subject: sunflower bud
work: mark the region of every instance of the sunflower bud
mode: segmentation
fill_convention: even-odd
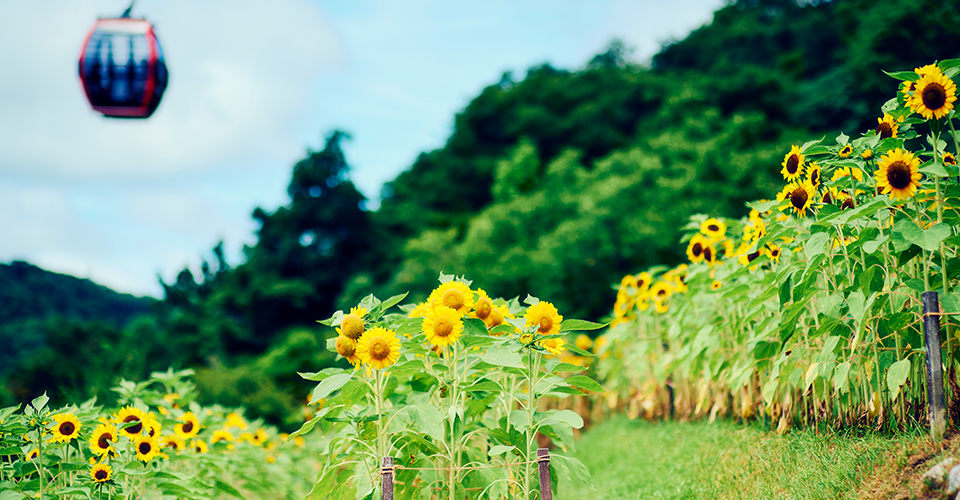
[[[336,342],[336,349],[338,353],[345,358],[351,358],[355,354],[357,343],[352,339],[343,335],[338,335]]]

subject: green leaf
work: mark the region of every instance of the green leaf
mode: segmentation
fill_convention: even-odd
[[[764,202],[755,201],[746,203],[746,206],[755,210],[762,213],[772,209],[778,205],[781,201],[773,200],[768,201]]]
[[[844,393],[848,391],[848,377],[851,366],[852,365],[848,362],[838,364],[833,377],[833,384],[835,392]]]
[[[840,336],[831,336],[824,342],[824,346],[817,360],[820,362],[828,361],[831,357],[840,340]]]
[[[230,485],[216,478],[215,483],[215,488],[220,491],[237,498],[243,499],[245,498],[237,489]]]
[[[498,366],[518,368],[525,368],[522,357],[518,352],[506,347],[501,346],[490,348],[480,356],[481,360],[492,365]]]
[[[550,453],[550,465],[559,471],[564,473],[558,473],[558,477],[567,478],[571,479],[575,478],[581,482],[590,486],[591,490],[596,491],[592,484],[592,479],[589,470],[578,459],[557,454]]]
[[[353,371],[348,372],[333,375],[321,381],[317,386],[312,393],[310,403],[308,404],[314,404],[318,401],[327,397],[333,392],[338,390],[353,378]]]
[[[601,385],[589,377],[584,375],[577,375],[563,379],[568,385],[595,392],[601,392],[604,390]]]
[[[940,295],[939,298],[940,304],[946,313],[960,313],[960,293],[956,292],[949,292],[951,293]]]
[[[562,410],[550,411],[548,418],[544,423],[544,425],[550,425],[550,423],[557,422],[566,424],[576,429],[582,428],[584,423],[582,417],[574,411],[567,409]]]
[[[889,238],[889,236],[885,235],[881,237],[871,241],[866,242],[863,244],[863,248],[866,253],[871,254],[877,251],[880,246],[886,242]]]
[[[465,336],[479,336],[488,337],[488,332],[485,324],[482,320],[475,318],[464,318],[463,322],[465,326]]]
[[[918,79],[919,75],[912,71],[908,71],[888,72],[884,70],[880,70],[887,75],[895,79],[903,81],[914,81]]]
[[[593,357],[596,355],[592,353],[579,348],[572,344],[566,343],[563,348],[575,354],[586,357]]]
[[[437,408],[429,404],[424,404],[420,405],[408,405],[405,409],[407,418],[418,432],[425,434],[438,442],[443,441],[444,435],[443,416]]]
[[[940,162],[934,162],[930,161],[932,162],[927,162],[918,169],[921,173],[927,174],[928,176],[945,177],[949,176],[949,174],[944,167]]]
[[[46,406],[49,401],[49,397],[46,395],[46,391],[42,395],[36,398],[32,401],[31,405],[36,411],[41,412]]]
[[[547,366],[550,373],[569,372],[575,372],[582,371],[586,369],[585,367],[568,363],[559,363],[552,367]]]
[[[569,319],[562,322],[560,328],[560,332],[573,331],[581,331],[596,330],[607,326],[607,323],[596,323],[584,320],[574,319]]]
[[[534,306],[538,304],[540,301],[538,298],[528,294],[528,296],[524,299],[524,303],[530,306]]]
[[[500,445],[493,445],[488,452],[488,456],[496,456],[513,450],[517,447],[514,446]]]
[[[369,391],[367,384],[359,380],[351,380],[342,387],[341,392],[343,403],[346,408],[350,408],[355,404],[359,403],[362,399]]]
[[[497,383],[491,380],[480,380],[466,388],[465,390],[471,392],[503,392],[503,388]]]
[[[323,416],[330,411],[330,407],[325,407],[316,413],[311,419],[307,421],[295,432],[288,437],[288,442],[298,436],[304,435],[312,431],[316,424],[320,422]]]
[[[825,251],[826,247],[830,240],[830,236],[826,233],[821,232],[814,234],[809,238],[804,246],[804,251],[808,258],[811,259],[816,256],[823,253]]]
[[[405,292],[405,293],[393,296],[389,298],[385,301],[380,304],[381,310],[385,311],[391,307],[397,304],[401,301],[407,296],[409,292]]]
[[[888,388],[891,392],[891,401],[895,401],[899,393],[901,386],[906,382],[911,370],[911,363],[909,359],[904,359],[893,364],[888,368],[886,379]]]
[[[937,251],[941,242],[952,234],[951,227],[944,223],[939,223],[928,229],[924,230],[912,223],[901,225],[901,231],[905,239],[930,252]]]

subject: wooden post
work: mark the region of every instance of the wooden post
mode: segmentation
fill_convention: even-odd
[[[928,414],[932,439],[939,440],[943,438],[946,428],[946,411],[944,399],[943,372],[940,335],[940,310],[937,291],[927,291],[922,294],[924,329],[924,336],[926,351]]]
[[[547,448],[539,448],[537,451],[538,473],[539,477],[540,493],[540,500],[552,500],[552,489],[550,472],[549,467],[549,452]]]
[[[394,489],[393,485],[394,479],[394,461],[393,457],[383,457],[381,473],[382,481],[382,500],[393,500],[394,496]]]

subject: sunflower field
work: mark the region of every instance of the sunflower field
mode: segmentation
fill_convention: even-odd
[[[338,312],[322,323],[336,327],[338,334],[327,346],[349,362],[354,368],[333,368],[300,376],[317,383],[310,402],[323,402],[323,408],[295,434],[295,438],[321,428],[325,437],[322,464],[312,493],[318,498],[378,498],[382,457],[395,458],[396,498],[444,499],[483,498],[534,498],[539,494],[536,485],[536,454],[539,434],[564,451],[574,447],[574,430],[583,426],[583,418],[573,410],[549,408],[548,402],[603,389],[597,382],[582,373],[585,359],[593,354],[563,340],[572,331],[599,329],[605,325],[563,317],[553,305],[529,295],[524,302],[492,298],[465,279],[441,274],[440,284],[425,301],[390,311],[406,297],[402,295],[381,301],[370,295],[348,313]],[[552,473],[561,480],[589,480],[589,472],[576,458],[551,453]]]
[[[258,421],[247,421],[241,409],[216,406],[202,407],[195,402],[197,391],[190,379],[191,371],[155,373],[145,382],[122,381],[116,389],[121,407],[110,409],[97,405],[95,399],[61,408],[51,408],[45,394],[23,408],[13,407],[0,410],[0,499],[7,500],[26,498],[196,498],[305,498],[317,463],[315,457],[320,444],[284,434]]]
[[[783,433],[796,424],[894,429],[927,424],[925,350],[922,331],[920,294],[925,291],[940,292],[943,351],[950,412],[957,423],[960,395],[956,377],[958,354],[955,314],[960,314],[960,294],[957,289],[960,272],[960,172],[956,166],[960,142],[955,123],[956,82],[960,61],[955,59],[889,75],[900,82],[896,95],[881,107],[876,128],[854,139],[841,133],[834,141],[816,140],[789,148],[779,169],[786,185],[773,199],[749,203],[750,215],[738,220],[692,216],[683,241],[690,262],[674,268],[656,267],[622,279],[597,371],[607,383],[609,406],[625,408],[631,416],[655,418],[673,410],[685,418],[729,416],[765,419]]]

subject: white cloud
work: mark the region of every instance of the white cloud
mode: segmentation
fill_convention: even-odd
[[[156,115],[144,122],[104,119],[87,107],[77,77],[77,59],[84,36],[97,15],[116,15],[124,8],[120,2],[88,0],[68,6],[53,0],[42,0],[5,5],[0,20],[0,90],[0,173],[13,170],[22,175],[93,178],[102,176],[140,178],[211,168],[266,156],[289,155],[291,150],[301,150],[290,127],[303,117],[320,73],[341,63],[341,46],[333,27],[316,6],[305,0],[279,0],[272,2],[249,0],[195,2],[189,0],[139,1],[134,14],[145,14],[154,23],[170,68],[170,84]]]

